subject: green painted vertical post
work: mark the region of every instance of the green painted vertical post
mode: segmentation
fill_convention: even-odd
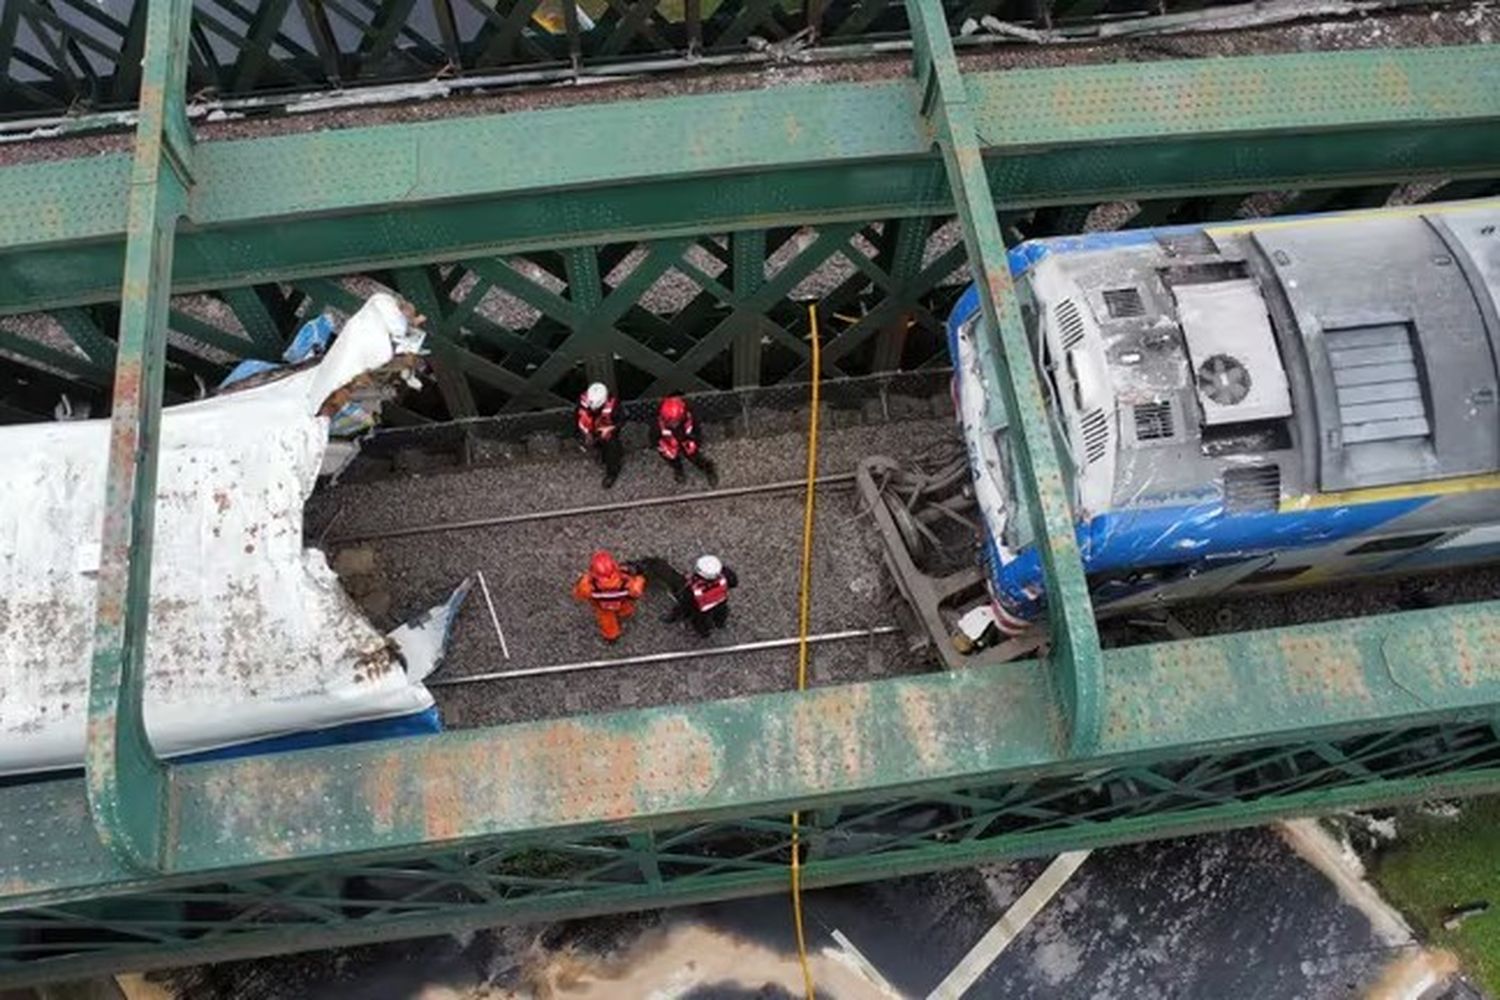
[[[342,78],[339,49],[322,0],[297,0],[299,8],[319,58],[327,83],[331,85],[338,85]]]
[[[191,174],[192,140],[185,115],[184,99],[191,0],[150,0],[138,122],[129,192],[127,240],[106,489],[85,759],[89,803],[98,837],[121,862],[141,870],[159,869],[168,774],[147,741],[142,714],[159,434],[164,375],[168,303],[176,222],[187,211]]]
[[[654,888],[659,888],[664,884],[659,862],[659,852],[654,831],[646,831],[627,835],[627,842],[639,868],[646,884]]]
[[[893,282],[888,293],[892,298],[914,302],[918,294],[913,287],[921,272],[931,223],[927,216],[887,221],[886,245],[887,251],[882,258]],[[894,313],[878,334],[871,365],[872,372],[888,372],[900,369],[909,331],[914,317],[914,309],[909,304]]]
[[[230,90],[235,93],[244,93],[253,90],[268,62],[274,64],[271,49],[280,30],[292,0],[261,0],[249,24],[245,40],[234,68]]]
[[[970,262],[976,274],[987,335],[978,339],[981,361],[1003,397],[1004,413],[987,400],[987,419],[996,430],[1006,426],[1043,563],[1053,648],[1050,656],[1055,686],[1069,734],[1070,752],[1086,753],[1096,745],[1099,733],[1100,647],[1077,541],[1066,481],[1024,327],[1019,314],[994,200],[986,177],[972,111],[955,56],[940,0],[906,0],[912,27],[915,76],[922,118],[932,142],[940,147]]]
[[[584,318],[591,317],[598,312],[603,300],[603,287],[596,248],[591,246],[569,248],[563,251],[570,300]],[[582,346],[586,375],[589,380],[602,382],[614,391],[618,390],[613,354],[606,342],[606,330],[591,329],[584,334]],[[564,4],[571,10],[573,4]]]
[[[20,3],[8,3],[0,7],[0,94],[4,94],[12,85],[11,70],[20,16]]]
[[[444,314],[448,302],[440,296],[428,271],[422,268],[402,268],[395,272],[398,290],[427,318],[426,328],[429,332],[428,344],[432,354],[431,361],[440,392],[452,419],[461,419],[478,416],[477,402],[462,367],[462,350],[451,341]]]
[[[732,359],[734,388],[755,388],[761,383],[762,333],[760,316],[738,306],[757,293],[764,283],[766,236],[765,230],[749,230],[730,234],[732,258],[731,282],[736,302],[736,322],[740,328],[734,337]]]
[[[283,350],[283,339],[278,321],[257,288],[251,286],[223,289],[220,294],[225,303],[235,315],[256,347],[267,354],[268,359],[277,359]]]

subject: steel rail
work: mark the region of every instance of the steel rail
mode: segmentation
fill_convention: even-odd
[[[449,687],[482,682],[580,672],[590,670],[724,656],[792,647],[802,641],[798,636],[784,638],[752,641],[729,646],[636,655],[627,657],[590,660],[429,680],[424,683],[430,688]],[[809,644],[823,644],[891,634],[901,631],[898,626],[883,625],[862,629],[852,629],[809,636],[806,640]]]
[[[727,488],[557,509],[549,511],[535,511],[485,518],[424,524],[386,530],[354,532],[335,536],[326,542],[331,546],[346,545],[355,542],[416,536],[454,531],[463,531],[537,521],[559,519],[636,509],[793,490],[805,487],[805,481],[800,479],[748,486]],[[856,473],[834,474],[817,478],[817,485],[821,487],[840,487],[854,484]]]

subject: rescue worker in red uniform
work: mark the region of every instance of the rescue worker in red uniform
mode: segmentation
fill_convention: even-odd
[[[646,583],[645,576],[631,572],[629,566],[623,567],[608,552],[601,550],[593,553],[589,570],[578,579],[573,591],[575,598],[591,605],[603,640],[613,643],[622,633],[622,620],[634,615],[636,602],[644,595]]]
[[[701,638],[708,636],[713,628],[722,629],[727,622],[729,612],[728,591],[738,585],[737,575],[714,555],[703,555],[698,559],[677,596],[676,604],[662,619],[668,623],[686,618]]]
[[[603,383],[595,382],[589,385],[578,401],[576,412],[576,424],[584,448],[594,450],[604,465],[604,474],[601,485],[606,489],[611,488],[618,478],[622,462],[623,448],[616,419],[618,401]]]
[[[697,428],[691,411],[681,396],[673,395],[665,398],[660,405],[656,431],[658,452],[673,468],[676,482],[685,482],[684,457],[704,473],[711,487],[718,485],[718,475],[714,463],[703,454]]]

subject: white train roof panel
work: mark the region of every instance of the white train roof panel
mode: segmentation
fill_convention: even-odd
[[[391,359],[393,335],[380,311],[368,305],[349,320],[330,354],[318,365],[265,385],[164,410],[161,427],[147,653],[145,717],[156,751],[168,756],[311,729],[423,711],[433,704],[416,668],[409,676],[387,642],[348,598],[321,552],[303,547],[303,506],[315,483],[328,439],[328,419],[316,415],[331,389]],[[0,775],[79,766],[83,757],[110,425],[107,419],[0,427],[0,446],[9,457],[0,466]]]
[[[1288,382],[1260,291],[1253,279],[1245,278],[1201,284],[1177,284],[1173,288],[1205,424],[1214,425],[1287,417],[1292,413]]]

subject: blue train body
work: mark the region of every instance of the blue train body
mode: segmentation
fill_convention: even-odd
[[[1500,204],[1477,202],[1217,226],[1180,226],[1028,241],[1010,251],[1009,261],[1059,444],[1072,474],[1077,539],[1096,608],[1104,613],[1233,590],[1251,591],[1396,570],[1450,568],[1500,556],[1500,428],[1495,405],[1500,336],[1496,305],[1500,279]],[[999,373],[986,371],[974,338],[986,336],[975,287],[954,306],[947,327],[960,411],[986,528],[984,555],[997,619],[1003,631],[1018,632],[1046,606],[1041,565],[1004,445],[986,442]]]

